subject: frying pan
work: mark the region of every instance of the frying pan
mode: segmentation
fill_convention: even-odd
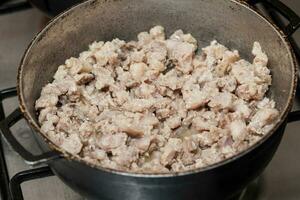
[[[256,11],[246,2],[234,0],[142,0],[90,0],[68,10],[52,20],[32,41],[24,55],[18,71],[17,85],[20,107],[0,123],[1,132],[14,149],[30,164],[47,163],[58,177],[77,192],[91,199],[102,199],[117,200],[122,199],[137,200],[168,199],[172,200],[187,199],[191,200],[202,199],[229,199],[239,193],[246,185],[260,174],[272,158],[281,140],[287,122],[298,120],[300,116],[299,112],[290,112],[296,88],[297,66],[294,54],[287,38],[299,27],[300,21],[298,16],[278,0],[266,1],[271,7],[275,8],[289,20],[289,25],[281,30]],[[197,169],[184,172],[164,174],[142,174],[119,171],[90,165],[80,158],[69,154],[51,142],[40,131],[34,106],[35,100],[39,97],[42,87],[50,81],[58,66],[68,58],[77,55],[87,48],[88,44],[95,40],[110,40],[116,37],[126,40],[134,39],[138,33],[158,24],[164,26],[169,34],[177,29],[181,29],[192,34],[199,42],[199,48],[206,46],[211,40],[216,39],[221,43],[233,49],[238,49],[243,58],[251,59],[250,50],[254,41],[259,41],[269,57],[269,65],[273,78],[273,82],[267,95],[275,101],[280,112],[280,119],[273,129],[260,141],[248,149],[233,157],[207,167]],[[9,128],[24,116],[34,131],[34,135],[44,153],[40,155],[34,155],[26,150],[14,137]]]

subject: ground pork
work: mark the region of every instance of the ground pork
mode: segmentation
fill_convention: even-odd
[[[197,41],[192,35],[181,30],[176,31],[167,39],[163,26],[155,26],[148,32],[142,32],[138,34],[137,41],[126,42],[119,39],[105,42],[101,41],[90,44],[88,50],[81,53],[78,58],[71,57],[58,67],[53,81],[43,87],[40,97],[36,101],[35,106],[42,132],[55,144],[70,153],[78,156],[88,162],[104,167],[125,171],[149,173],[160,173],[184,171],[207,166],[233,156],[254,144],[270,131],[276,122],[279,114],[274,101],[265,96],[271,81],[271,73],[268,67],[268,57],[258,42],[254,42],[252,53],[254,57],[252,63],[241,58],[237,50],[231,50],[214,40],[206,47],[199,49]]]

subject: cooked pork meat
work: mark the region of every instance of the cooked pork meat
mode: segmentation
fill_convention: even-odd
[[[241,58],[237,50],[231,50],[214,40],[208,46],[198,50],[197,40],[190,34],[178,29],[166,40],[164,28],[156,25],[147,32],[138,33],[137,41],[126,42],[118,39],[106,42],[94,42],[89,45],[89,49],[81,53],[78,58],[73,57],[66,60],[65,64],[58,66],[53,82],[48,84],[42,89],[40,98],[36,100],[35,108],[39,115],[38,120],[41,126],[41,131],[56,145],[73,155],[99,166],[126,171],[149,173],[160,173],[184,171],[210,165],[235,155],[254,144],[271,130],[278,118],[279,112],[275,107],[275,102],[267,97],[266,93],[271,83],[271,76],[268,67],[268,58],[258,42],[254,42],[252,53],[254,57],[252,64]]]

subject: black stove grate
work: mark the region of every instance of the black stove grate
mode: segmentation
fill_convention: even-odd
[[[50,167],[44,167],[36,168],[24,171],[22,171],[13,176],[11,180],[9,180],[9,175],[6,162],[2,144],[3,141],[1,137],[0,142],[0,189],[1,199],[6,200],[23,200],[23,196],[21,188],[21,184],[26,181],[42,178],[52,176],[54,175]],[[17,91],[15,87],[11,87],[13,88],[8,88],[0,91],[0,121],[4,119],[5,117],[5,112],[3,102],[5,99],[17,96]]]
[[[4,154],[2,143],[3,141],[1,137],[0,142],[0,185],[1,199],[10,199],[9,190],[9,176],[7,168],[7,166]],[[17,95],[17,92],[15,87],[11,87],[13,88],[8,88],[0,91],[0,121],[4,119],[5,118],[5,114],[4,110],[3,101],[6,99]]]
[[[14,175],[10,181],[9,190],[10,188],[10,196],[12,200],[23,200],[23,196],[21,186],[22,183],[26,181],[52,176],[54,175],[50,167],[46,166],[47,167],[42,167],[28,170],[17,173],[15,176]]]
[[[52,176],[54,175],[52,171],[48,166],[44,167],[36,168],[20,172],[13,176],[11,180],[9,180],[9,176],[6,162],[2,144],[3,140],[0,137],[0,191],[1,199],[18,200],[23,200],[23,196],[21,186],[23,182],[46,177]],[[16,96],[17,92],[15,87],[11,87],[13,88],[8,88],[0,91],[0,121],[5,118],[5,114],[4,110],[3,101],[8,98]],[[273,11],[267,4],[263,4],[264,9],[270,17],[280,28],[286,27],[283,21],[276,12]],[[30,8],[30,4],[24,3],[16,4],[15,7],[1,7],[2,3],[0,1],[0,14],[10,13],[14,11],[18,11],[18,10]],[[292,37],[290,40],[298,61],[300,61],[300,49],[295,40]],[[257,198],[252,196],[251,199]],[[248,194],[248,188],[246,192]],[[247,196],[246,199],[249,199]]]

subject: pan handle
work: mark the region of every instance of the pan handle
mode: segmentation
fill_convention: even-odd
[[[32,7],[28,1],[19,1],[15,2],[17,1],[5,0],[7,1],[3,0],[5,1],[0,1],[0,15],[4,14],[8,14],[13,12],[15,11],[19,11],[27,9],[32,8]]]
[[[23,118],[23,116],[19,108],[17,108],[7,117],[0,122],[0,130],[5,139],[12,147],[25,161],[27,163],[31,165],[37,165],[45,163],[48,163],[53,160],[56,159],[60,158],[61,156],[58,152],[54,151],[47,152],[40,155],[34,155],[25,149],[18,141],[12,133],[10,129],[14,124]],[[0,91],[1,108],[3,108],[2,104],[2,100],[9,97],[13,96],[16,92],[15,88],[9,88],[11,89]],[[3,113],[0,117],[4,117]]]
[[[254,5],[261,2],[266,4],[277,11],[279,13],[286,18],[289,22],[290,23],[286,26],[282,28],[282,30],[285,34],[288,37],[292,35],[300,26],[300,17],[291,9],[279,0],[248,0],[247,3],[251,5]]]
[[[294,111],[289,113],[287,118],[287,122],[289,123],[297,121],[300,121],[300,110],[298,111]]]

